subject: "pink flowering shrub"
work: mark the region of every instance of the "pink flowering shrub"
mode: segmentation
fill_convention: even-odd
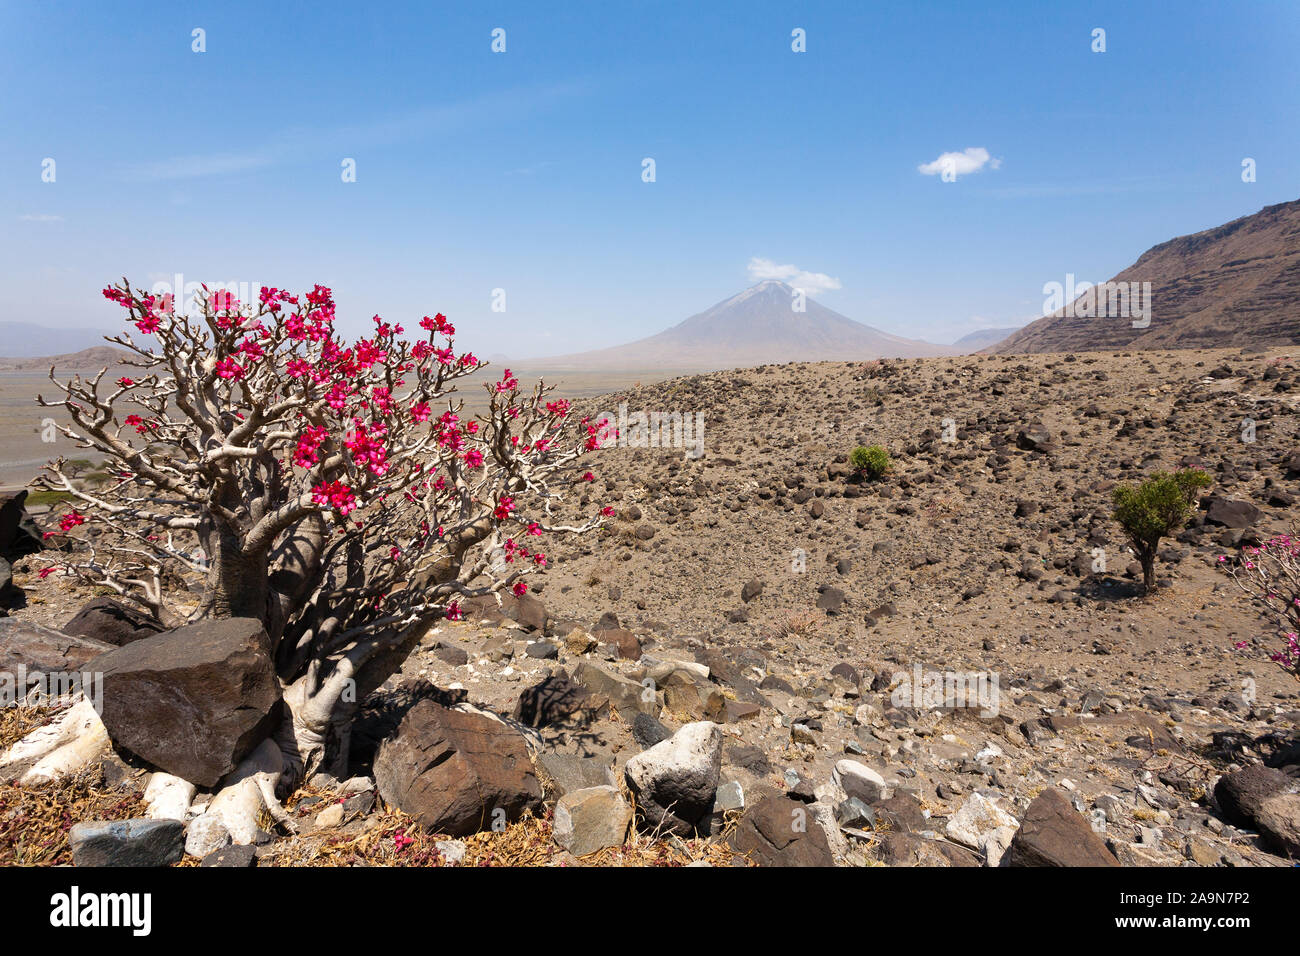
[[[1281,642],[1280,649],[1269,653],[1269,658],[1294,677],[1300,679],[1300,559],[1300,538],[1286,534],[1276,536],[1258,547],[1245,547],[1235,561],[1223,555],[1218,560],[1240,589],[1254,600],[1255,605],[1274,628]],[[1236,645],[1237,649],[1247,648],[1251,642],[1243,641]]]
[[[61,458],[36,483],[76,499],[58,526],[73,549],[62,569],[144,606],[169,625],[200,616],[252,616],[264,621],[286,683],[311,671],[318,690],[335,670],[351,676],[363,661],[439,616],[458,618],[465,598],[502,592],[526,593],[525,576],[546,566],[545,545],[558,536],[594,531],[604,519],[599,512],[561,522],[554,513],[566,490],[590,479],[576,461],[600,444],[598,423],[572,419],[568,402],[552,400],[544,383],[525,392],[510,371],[485,384],[487,410],[471,415],[455,396],[455,382],[484,367],[473,355],[455,352],[453,325],[442,314],[421,319],[410,342],[401,327],[374,317],[372,334],[348,344],[335,333],[335,305],[329,289],[318,285],[301,297],[264,287],[257,303],[239,303],[227,292],[206,295],[194,316],[176,312],[168,298],[139,294],[125,281],[103,292],[126,310],[140,342],[129,333],[109,339],[131,352],[132,374],[107,383],[104,373],[59,384],[63,399],[39,404],[64,408],[71,420],[64,433],[105,455],[112,480],[102,492],[75,487]],[[196,575],[206,583],[199,608],[186,613],[169,606],[168,587]]]

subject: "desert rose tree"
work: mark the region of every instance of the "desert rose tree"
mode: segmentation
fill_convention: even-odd
[[[1278,649],[1268,654],[1270,660],[1300,682],[1300,538],[1294,533],[1276,535],[1260,545],[1243,548],[1234,560],[1222,555],[1218,561],[1242,591],[1251,598],[1257,610],[1273,625],[1280,643]],[[1251,647],[1251,641],[1241,641],[1235,645],[1239,651]]]
[[[101,491],[76,487],[61,458],[36,483],[75,499],[58,526],[73,550],[57,570],[114,590],[171,626],[205,617],[245,616],[261,619],[270,638],[289,716],[275,738],[285,758],[283,783],[346,765],[348,728],[358,699],[390,674],[395,658],[439,617],[458,618],[464,599],[509,590],[522,596],[527,574],[547,564],[541,541],[595,530],[612,509],[562,523],[554,511],[564,492],[584,480],[576,460],[599,445],[604,424],[572,419],[568,401],[551,399],[544,383],[524,392],[509,371],[490,383],[487,411],[471,416],[454,396],[456,382],[484,366],[472,355],[455,352],[453,327],[442,314],[421,318],[414,342],[402,338],[404,329],[375,317],[373,334],[347,345],[335,333],[332,291],[319,285],[301,297],[262,287],[258,304],[239,303],[227,292],[204,293],[192,314],[174,308],[169,297],[140,294],[124,280],[103,293],[126,309],[137,332],[108,339],[129,351],[132,374],[107,383],[105,373],[60,383],[63,399],[39,404],[67,409],[66,436],[104,454],[112,479]],[[199,606],[177,607],[167,596],[196,574],[206,583]]]

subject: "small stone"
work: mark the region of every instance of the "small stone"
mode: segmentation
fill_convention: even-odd
[[[315,817],[315,823],[317,828],[331,828],[338,827],[343,822],[344,814],[344,807],[342,803],[333,803]]]
[[[68,833],[68,840],[72,853],[74,865],[81,867],[145,867],[166,866],[179,861],[184,856],[184,825],[178,820],[129,819],[117,821],[91,821],[75,824]]]
[[[239,868],[248,868],[256,865],[256,847],[252,845],[235,845],[216,850],[202,858],[200,862],[200,867]]]
[[[449,864],[458,864],[464,860],[467,852],[466,844],[459,840],[442,840],[435,843],[435,847],[444,861]]]
[[[625,840],[632,820],[632,808],[617,789],[610,785],[573,791],[565,795],[557,802],[554,813],[553,838],[557,844],[575,856],[580,857],[614,846],[621,846]]]
[[[845,759],[837,762],[832,773],[832,779],[849,797],[856,797],[866,804],[871,805],[888,797],[888,787],[880,774],[858,761]]]

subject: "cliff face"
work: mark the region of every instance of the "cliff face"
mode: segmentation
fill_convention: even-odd
[[[986,350],[995,354],[1099,350],[1199,348],[1300,344],[1300,204],[1299,200],[1263,208],[1260,212],[1202,232],[1170,240],[1148,250],[1133,265],[1110,280],[1119,283],[1151,283],[1151,322],[1144,328],[1134,328],[1129,318],[1070,315],[1066,308],[1037,321]]]

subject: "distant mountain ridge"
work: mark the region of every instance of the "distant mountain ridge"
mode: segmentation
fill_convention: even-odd
[[[1267,207],[1223,225],[1161,243],[1144,252],[1134,264],[1109,280],[1114,283],[1151,283],[1150,323],[1136,328],[1130,318],[1082,316],[1068,306],[1034,322],[986,351],[1003,354],[1095,350],[1210,348],[1245,346],[1281,346],[1300,344],[1300,199]]]
[[[585,369],[608,368],[667,368],[713,370],[797,361],[842,361],[958,354],[952,347],[892,335],[848,318],[806,296],[802,313],[793,310],[795,289],[778,280],[765,280],[662,332],[630,343],[581,353],[529,360],[530,366]]]
[[[1023,327],[1018,326],[1014,327],[981,329],[963,336],[952,343],[954,348],[972,352],[981,350],[999,342],[1019,331]]]
[[[104,337],[115,332],[110,329],[78,328],[63,328],[46,326],[28,322],[0,322],[0,355],[9,358],[23,358],[71,354],[86,349],[105,345]]]
[[[31,357],[24,356],[0,357],[0,371],[45,371],[53,367],[62,370],[85,370],[116,366],[131,355],[126,350],[106,344],[71,353]]]

